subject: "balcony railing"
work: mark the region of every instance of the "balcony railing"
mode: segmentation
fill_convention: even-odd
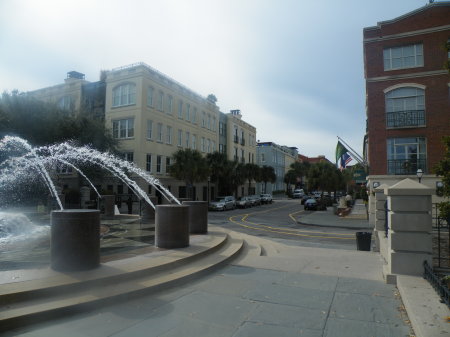
[[[390,112],[386,113],[386,123],[387,127],[395,128],[400,127],[412,127],[425,126],[425,110],[409,110],[405,111]]]
[[[238,145],[239,141],[239,137],[235,135],[234,134],[234,138],[232,139],[234,139],[234,143],[237,143]]]
[[[246,139],[242,138],[241,137],[240,144],[244,146],[245,144],[245,140]]]
[[[426,165],[426,158],[422,158],[420,159],[406,159],[388,160],[388,174],[399,175],[415,175],[420,167],[424,173],[427,172]]]

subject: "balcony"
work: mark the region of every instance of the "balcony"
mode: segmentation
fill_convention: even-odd
[[[243,147],[245,144],[245,139],[243,138],[241,138],[240,143]]]
[[[416,127],[425,126],[425,110],[409,110],[405,111],[390,112],[386,113],[386,124],[388,128]]]
[[[238,144],[239,142],[239,137],[236,135],[235,134],[233,138],[234,142],[234,143]]]
[[[419,159],[406,159],[388,160],[388,174],[393,175],[415,175],[418,169],[422,169],[425,174],[427,172],[426,165],[426,158]]]

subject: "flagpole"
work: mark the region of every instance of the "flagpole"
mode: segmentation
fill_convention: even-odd
[[[344,144],[349,151],[355,158],[358,162],[358,163],[362,164],[366,166],[366,163],[362,157],[349,145],[341,138],[338,136],[337,135],[338,140],[344,143]]]

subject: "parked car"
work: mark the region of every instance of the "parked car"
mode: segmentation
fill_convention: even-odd
[[[262,205],[261,204],[261,198],[257,195],[252,195],[248,197],[250,198],[252,202],[252,206]]]
[[[220,210],[235,209],[236,205],[235,197],[231,196],[224,196],[222,197],[217,197],[214,201],[210,202],[209,207],[210,210]]]
[[[302,196],[301,200],[301,204],[304,205],[305,201],[314,197],[311,197],[313,196],[307,195],[306,194]]]
[[[272,203],[273,201],[272,195],[270,194],[262,194],[260,195],[261,201],[261,203],[265,204]]]
[[[318,204],[317,200],[313,199],[309,199],[305,201],[304,205],[304,209],[307,210],[317,210]]]
[[[299,198],[300,198],[305,194],[303,189],[295,189],[293,193],[293,197],[294,199]]]
[[[238,198],[236,202],[236,206],[239,208],[247,208],[252,206],[252,200],[247,196],[243,196],[239,198]]]

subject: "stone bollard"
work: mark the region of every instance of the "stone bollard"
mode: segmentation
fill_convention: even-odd
[[[431,212],[432,208],[431,197],[434,192],[434,190],[411,179],[405,179],[390,187],[385,189],[385,193],[387,197],[389,231],[388,236],[388,264],[385,271],[385,276],[388,283],[396,283],[396,274],[416,275],[419,276],[423,275],[423,262],[426,260],[431,266],[432,254],[432,217]]]
[[[181,248],[189,246],[189,206],[185,205],[157,205],[156,208],[155,233],[155,246],[162,248],[166,248],[170,249],[175,248]]]
[[[205,201],[183,201],[181,204],[189,206],[189,232],[192,234],[207,234],[208,216],[208,203]]]
[[[143,199],[142,201],[141,199],[141,221],[144,222],[154,222],[155,218],[155,209]],[[149,196],[150,201],[156,206],[157,204],[157,197],[151,196]]]
[[[100,210],[87,210],[71,209],[67,210],[53,211],[51,214],[51,268],[57,271],[78,271],[92,269],[98,267],[100,263]]]
[[[104,208],[104,216],[107,217],[114,217],[115,213],[114,211],[115,209],[115,195],[102,195],[102,197]]]

